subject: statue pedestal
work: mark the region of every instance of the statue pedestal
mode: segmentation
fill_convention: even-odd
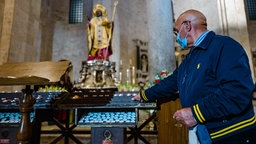
[[[92,89],[100,89],[98,88],[107,89],[112,89],[110,88],[116,89],[117,87],[116,88],[114,77],[115,77],[114,74],[116,72],[115,67],[115,62],[113,62],[102,60],[92,60],[90,61],[83,61],[82,64],[82,68],[80,72],[80,77],[77,83],[74,84],[74,88],[75,90]]]

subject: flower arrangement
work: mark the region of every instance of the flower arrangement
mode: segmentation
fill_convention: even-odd
[[[57,85],[44,85],[46,86],[39,87],[38,92],[66,92],[68,91],[64,88]]]
[[[141,88],[137,85],[130,84],[126,83],[127,84],[122,84],[118,85],[118,91],[124,92],[127,91],[139,91],[140,89]]]
[[[153,84],[155,84],[159,82],[165,78],[172,74],[173,73],[166,70],[162,70],[161,72],[156,74],[155,77]]]
[[[147,81],[145,84],[143,88],[146,89],[151,87],[165,78],[172,74],[172,72],[168,71],[165,69],[160,72],[156,74],[155,73],[154,80],[155,81],[151,82]],[[136,84],[126,83],[125,84],[121,84],[117,85],[118,89],[118,91],[124,92],[127,91],[138,91],[140,90],[140,86]]]
[[[147,82],[144,88],[145,89],[149,88],[156,84],[165,78],[172,74],[172,72],[168,71],[165,69],[160,72],[156,74],[155,73],[154,80],[153,82]]]

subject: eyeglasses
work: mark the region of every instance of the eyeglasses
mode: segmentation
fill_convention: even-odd
[[[178,29],[174,27],[173,30],[174,35],[175,35],[176,37],[179,32],[179,30]],[[180,24],[183,25],[185,23],[191,23],[191,21],[184,21]]]
[[[174,27],[173,30],[174,35],[175,35],[176,37],[179,32],[179,30],[178,29]],[[191,22],[191,20],[186,20],[182,22],[181,25],[186,24],[190,24]],[[206,21],[203,21],[200,25],[206,26],[207,28],[207,24]],[[193,20],[192,19],[192,21],[193,21]]]
[[[177,36],[178,32],[178,29],[174,27],[173,30],[174,35]]]

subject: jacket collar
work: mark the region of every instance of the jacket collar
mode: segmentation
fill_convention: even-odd
[[[196,47],[192,47],[192,49],[196,48],[207,49],[211,42],[213,38],[216,34],[212,31],[210,31],[201,43]]]

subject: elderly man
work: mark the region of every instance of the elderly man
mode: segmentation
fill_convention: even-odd
[[[237,41],[227,36],[216,35],[213,31],[207,30],[207,19],[202,13],[196,10],[188,10],[181,14],[175,23],[175,28],[177,31],[177,42],[184,48],[189,48],[190,52],[177,69],[171,75],[152,87],[135,96],[133,99],[145,102],[152,101],[163,98],[174,98],[174,93],[179,92],[179,97],[181,102],[182,108],[176,112],[173,116],[176,120],[189,127],[189,143],[214,144],[256,144],[256,122],[252,102],[252,93],[254,89],[254,85],[251,74],[248,58],[244,49]]]

